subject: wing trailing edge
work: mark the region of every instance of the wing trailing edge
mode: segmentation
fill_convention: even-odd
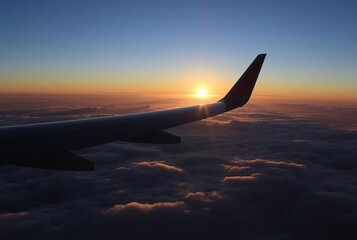
[[[71,152],[65,152],[60,154],[44,155],[44,156],[39,153],[38,155],[34,155],[20,156],[13,159],[10,163],[14,165],[29,167],[36,168],[54,170],[58,170],[81,171],[93,171],[95,167],[94,163]]]

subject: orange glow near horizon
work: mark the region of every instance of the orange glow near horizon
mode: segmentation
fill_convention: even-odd
[[[47,76],[41,76],[37,77],[33,76],[3,77],[0,76],[0,93],[29,93],[52,94],[94,94],[131,93],[156,94],[162,93],[167,94],[182,94],[193,95],[197,98],[206,98],[212,95],[223,96],[233,85],[235,80],[228,81],[223,79],[230,79],[233,77],[222,74],[213,75],[209,77],[209,74],[178,74],[173,77],[159,75],[151,77],[135,76],[72,76],[74,77],[62,76],[53,77]],[[252,96],[264,96],[285,97],[300,98],[305,99],[309,98],[316,99],[334,99],[338,98],[351,99],[356,99],[355,89],[332,83],[321,86],[312,81],[309,85],[303,84],[296,79],[285,80],[270,78],[262,75],[258,80]],[[282,86],[281,82],[286,82]]]

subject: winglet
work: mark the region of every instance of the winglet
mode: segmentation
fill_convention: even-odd
[[[220,100],[220,102],[224,102],[229,110],[245,105],[249,100],[262,66],[265,58],[266,54],[259,54],[235,84],[223,99]]]

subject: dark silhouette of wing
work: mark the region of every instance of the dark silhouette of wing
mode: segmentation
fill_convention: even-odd
[[[256,58],[224,98],[215,103],[181,108],[134,114],[105,117],[33,124],[4,127],[0,127],[0,152],[1,164],[13,164],[17,165],[48,169],[85,171],[94,169],[94,164],[87,160],[70,152],[74,150],[107,143],[114,141],[124,141],[148,143],[180,143],[180,137],[168,133],[163,130],[214,116],[242,106],[247,103],[252,93],[266,54],[260,54]]]

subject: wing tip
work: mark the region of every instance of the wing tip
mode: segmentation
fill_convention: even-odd
[[[224,102],[228,109],[233,109],[245,105],[249,100],[260,72],[262,66],[264,61],[267,54],[266,53],[262,53],[257,56],[235,84],[226,95],[220,102]]]

